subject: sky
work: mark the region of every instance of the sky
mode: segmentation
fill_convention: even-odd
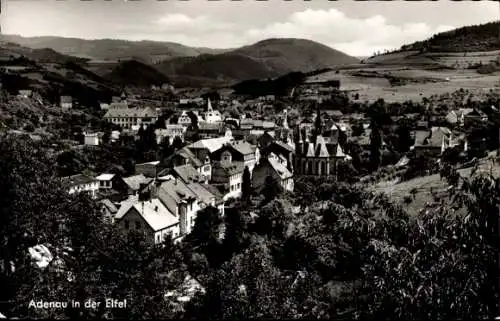
[[[57,36],[90,39],[115,39],[167,41],[196,47],[233,48],[254,43],[269,38],[304,38],[319,42],[354,56],[370,56],[376,51],[391,50],[413,42],[426,39],[436,33],[463,26],[484,23],[500,19],[500,4],[495,1],[464,2],[440,1],[366,1],[341,0],[337,1],[317,0],[308,1],[298,0],[270,0],[266,1],[250,0],[233,1],[229,0],[170,0],[166,1],[150,0],[135,1],[119,0],[95,0],[91,1],[73,0],[3,0],[0,20],[2,33],[26,36]]]

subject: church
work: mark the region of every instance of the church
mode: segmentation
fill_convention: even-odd
[[[303,175],[329,177],[335,177],[339,163],[350,159],[349,155],[345,154],[339,143],[339,130],[335,125],[331,128],[325,128],[318,109],[316,116],[316,120],[314,124],[308,123],[299,123],[296,127],[295,142],[294,175],[299,176]]]
[[[217,110],[212,109],[212,105],[210,99],[208,98],[207,106],[207,110],[203,113],[203,118],[206,123],[208,123],[213,124],[222,122],[222,117],[221,113]]]

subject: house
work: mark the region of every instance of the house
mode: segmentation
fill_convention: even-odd
[[[271,154],[270,157],[262,159],[262,161],[255,167],[254,172],[252,176],[252,185],[255,192],[261,193],[265,185],[266,179],[269,175],[279,183],[283,190],[292,192],[294,187],[293,175],[281,159],[274,154]]]
[[[84,145],[93,146],[98,146],[100,142],[100,137],[99,133],[93,133],[85,132],[83,133],[84,137]]]
[[[200,183],[208,183],[208,178],[195,169],[191,164],[185,164],[187,165],[176,166],[161,172],[161,176],[158,177],[158,180],[163,181],[175,178],[182,180],[184,183],[188,184],[193,182]]]
[[[182,125],[176,124],[167,124],[165,129],[157,129],[155,130],[155,134],[157,142],[157,144],[160,144],[165,138],[169,138],[169,143],[172,144],[175,138],[175,137],[179,137],[183,142],[184,140],[184,135],[186,131],[186,127]]]
[[[138,174],[142,174],[146,177],[152,178],[156,178],[158,175],[160,168],[160,161],[152,161],[150,162],[143,163],[137,164],[135,166],[135,173]]]
[[[109,190],[113,188],[113,179],[117,176],[114,174],[110,174],[104,173],[106,174],[102,174],[96,177],[96,179],[99,183],[99,189],[102,190]]]
[[[190,126],[192,122],[191,117],[190,118],[187,111],[183,111],[179,117],[177,122],[178,124],[183,126],[186,127]]]
[[[221,159],[221,154],[227,151],[231,154],[232,161],[239,161],[243,162],[245,167],[249,167],[250,173],[252,173],[253,169],[260,158],[260,152],[257,147],[252,145],[245,141],[239,140],[237,141],[232,141],[225,144],[220,148],[211,154],[213,159]]]
[[[485,122],[488,120],[488,116],[483,112],[480,110],[476,108],[473,108],[472,111],[468,112],[469,113],[464,114],[464,124],[467,125],[471,123],[478,122]]]
[[[415,142],[412,148],[414,150],[417,157],[426,153],[428,153],[434,156],[440,156],[447,148],[454,147],[456,143],[453,138],[452,132],[448,128],[444,127],[433,127],[429,130],[420,130],[415,132]]]
[[[211,206],[217,209],[221,217],[225,215],[225,208],[223,196],[217,189],[212,187],[208,184],[203,184],[195,182],[196,183],[191,183],[187,184],[188,188],[194,193],[199,201],[200,205],[200,210],[206,207]]]
[[[154,180],[153,178],[149,178],[142,174],[121,178],[121,183],[120,185],[113,187],[124,192],[128,195],[137,195],[141,192],[150,187]]]
[[[460,124],[458,125],[463,125],[464,123],[464,114],[459,111],[453,111],[455,110],[451,111],[445,116],[446,123],[447,122],[451,125]]]
[[[18,97],[26,98],[30,98],[32,96],[33,92],[32,90],[19,90],[18,93]]]
[[[245,166],[243,161],[232,161],[232,157],[231,152],[227,150],[221,153],[220,160],[215,162],[212,167],[212,175],[211,184],[221,187],[224,192],[224,196],[223,199],[226,200],[230,198],[237,198],[241,196],[241,191],[242,179]]]
[[[281,141],[276,140],[271,143],[265,148],[263,149],[262,154],[263,158],[268,158],[272,154],[283,159],[282,164],[292,172],[293,172],[293,163],[295,151],[293,147]]]
[[[96,194],[99,189],[99,182],[94,178],[90,176],[82,174],[79,174],[61,178],[62,183],[66,189],[69,194],[78,193],[84,192],[89,194],[92,198],[96,198]]]
[[[195,168],[197,172],[201,174],[209,180],[211,179],[212,166],[211,165],[211,159],[207,150],[203,156],[203,150],[198,150],[198,156],[191,151],[188,147],[184,147],[178,151],[167,160],[168,163],[170,163],[170,166],[175,166],[190,165]],[[162,172],[158,176],[163,176],[166,174]]]
[[[221,148],[225,144],[230,142],[234,140],[234,138],[230,129],[227,129],[224,136],[219,137],[215,138],[203,139],[197,141],[187,146],[187,148],[191,150],[195,155],[199,156],[197,151],[202,150],[207,150],[210,155]],[[199,159],[203,159],[205,157],[198,157]]]
[[[220,137],[223,129],[223,123],[221,122],[214,123],[210,123],[202,121],[198,123],[198,135],[199,135],[201,139],[205,139],[214,138]]]
[[[153,198],[146,201],[132,201],[123,205],[116,215],[115,219],[118,226],[125,231],[134,231],[145,235],[148,241],[154,244],[161,244],[168,235],[174,239],[181,237],[180,217],[169,211],[159,198]]]
[[[167,181],[162,182],[157,190],[157,196],[167,208],[169,211],[179,218],[180,223],[179,227],[181,235],[189,234],[194,226],[197,213],[200,209],[200,202],[196,195],[191,191],[185,183],[178,179],[174,178]]]
[[[152,108],[111,108],[111,105],[104,116],[104,119],[109,122],[119,126],[123,128],[131,128],[135,125],[147,125],[154,124],[158,119],[158,115],[156,110]]]
[[[117,207],[111,200],[107,199],[104,199],[100,201],[99,202],[104,219],[106,221],[112,224],[113,224],[115,220],[115,216],[118,212],[118,208]]]
[[[72,108],[73,102],[73,98],[70,96],[61,96],[60,99],[60,107],[63,109],[67,110]]]

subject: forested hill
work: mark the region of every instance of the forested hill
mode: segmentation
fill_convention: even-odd
[[[437,34],[426,40],[413,43],[413,44],[402,46],[401,50],[405,51],[410,50],[425,50],[435,52],[452,52],[475,51],[485,51],[500,50],[500,20],[484,24],[464,27]]]

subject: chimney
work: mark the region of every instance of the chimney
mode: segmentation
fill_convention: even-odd
[[[185,202],[183,202],[179,205],[178,210],[179,208],[179,219],[180,231],[180,235],[184,235],[187,234],[187,210]]]
[[[156,205],[154,209],[156,213],[157,211],[158,213],[158,206]]]

